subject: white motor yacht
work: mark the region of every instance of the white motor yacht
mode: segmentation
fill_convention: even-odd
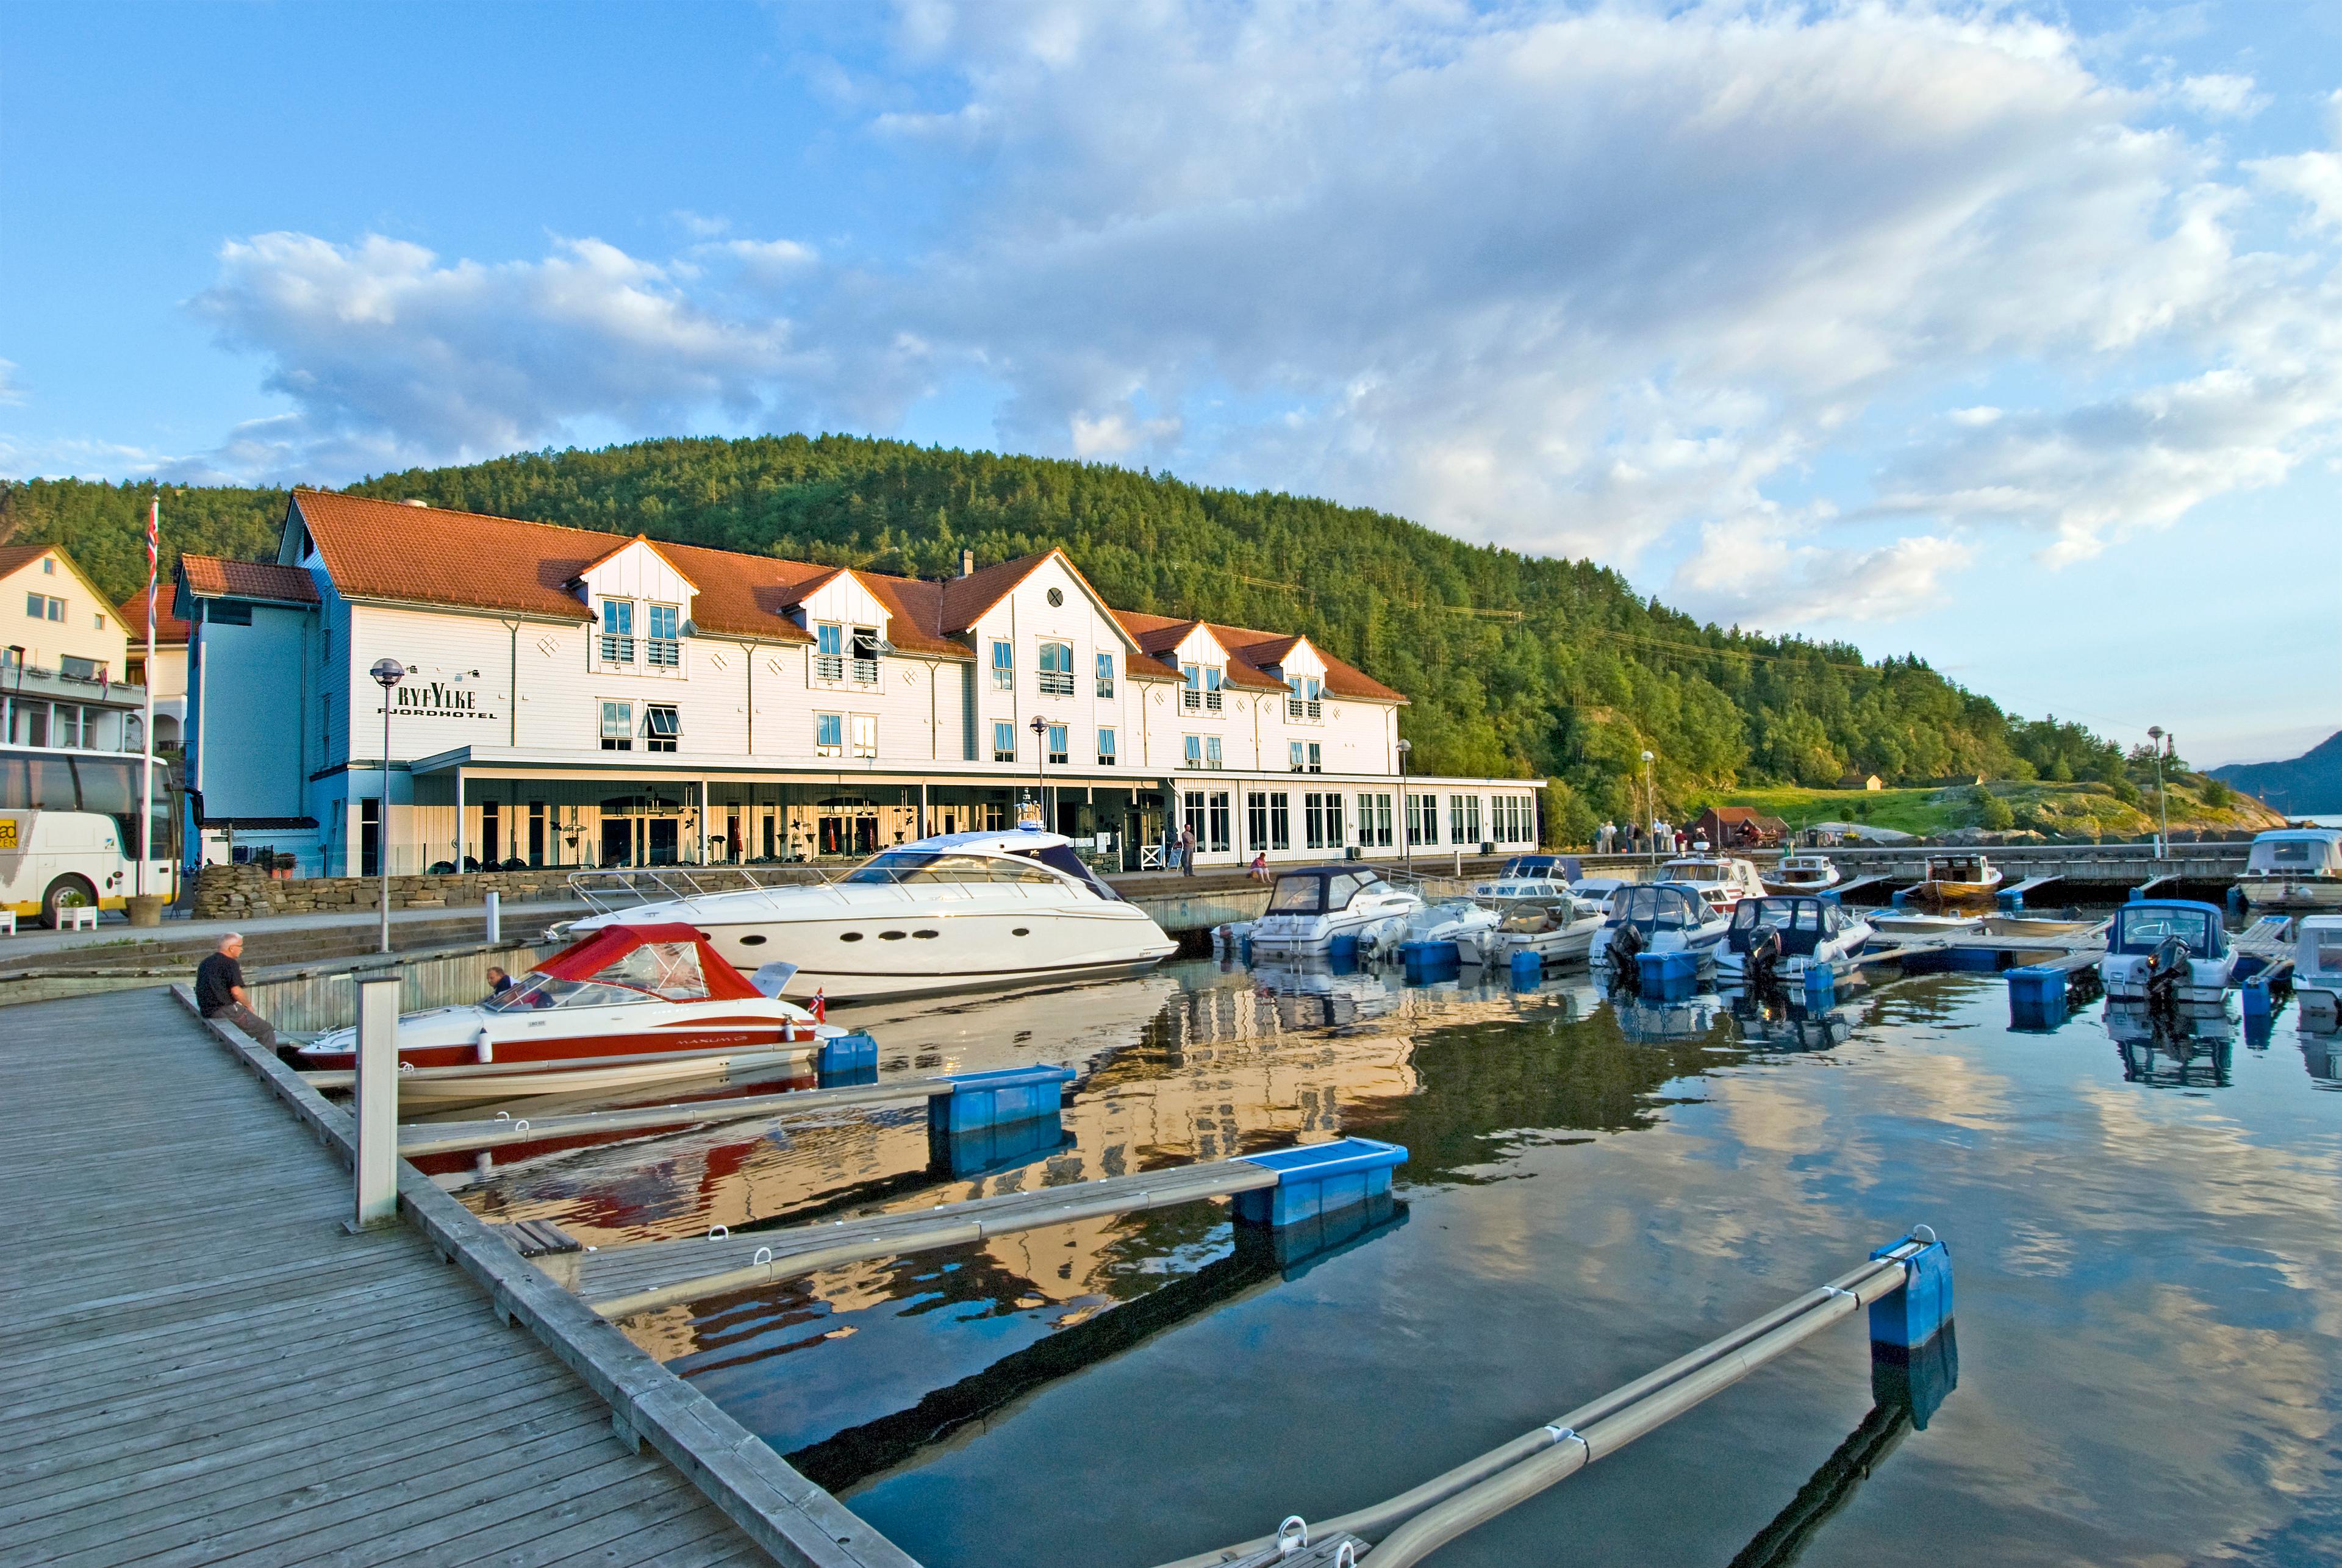
[[[1752,862],[1743,858],[1722,856],[1694,856],[1670,860],[1662,865],[1655,880],[1695,887],[1713,910],[1727,916],[1742,898],[1764,895],[1766,885]]]
[[[2316,909],[2342,908],[2342,830],[2328,828],[2299,828],[2266,831],[2254,837],[2247,867],[2237,884],[2247,904],[2255,907]]]
[[[1355,864],[1336,864],[1278,872],[1265,914],[1252,925],[1249,934],[1254,953],[1260,957],[1288,957],[1324,954],[1338,934],[1359,937],[1362,959],[1376,955],[1371,950],[1395,945],[1408,916],[1424,904],[1419,894],[1385,883],[1376,870]]]
[[[666,921],[688,923],[704,933],[724,958],[746,971],[777,959],[798,965],[785,989],[791,996],[821,994],[833,1002],[1106,977],[1147,970],[1177,947],[1149,916],[1097,879],[1062,835],[1031,829],[941,834],[885,851],[832,883],[693,894],[582,919],[572,928],[580,934],[608,924]]]
[[[1698,887],[1673,883],[1639,884],[1623,889],[1614,897],[1605,924],[1592,937],[1588,957],[1597,965],[1610,961],[1614,953],[1662,952],[1687,949],[1697,954],[1701,971],[1711,969],[1716,951],[1728,930],[1729,919],[1708,905]]]
[[[1763,880],[1768,892],[1783,895],[1817,894],[1835,886],[1843,880],[1842,874],[1828,856],[1816,853],[1786,854]]]
[[[1566,893],[1556,897],[1515,902],[1500,916],[1496,951],[1503,955],[1524,951],[1536,953],[1547,968],[1586,960],[1595,935],[1604,926],[1605,912],[1597,905],[1581,903]]]
[[[1834,901],[1803,895],[1771,895],[1740,902],[1716,959],[1719,978],[1735,983],[1759,984],[1770,979],[1797,980],[1811,967],[1827,967],[1834,973],[1847,972],[1875,934],[1872,926],[1857,914],[1842,910]]]
[[[1549,899],[1566,896],[1571,892],[1571,877],[1581,868],[1576,859],[1548,854],[1525,854],[1513,857],[1494,879],[1474,885],[1471,895],[1478,900],[1506,902],[1523,899]]]

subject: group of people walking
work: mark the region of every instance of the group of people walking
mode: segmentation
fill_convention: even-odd
[[[1679,852],[1684,843],[1684,834],[1662,819],[1646,830],[1639,824],[1619,824],[1606,821],[1596,832],[1594,850],[1596,854],[1656,853],[1671,855]]]

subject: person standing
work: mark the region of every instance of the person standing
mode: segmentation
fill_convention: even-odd
[[[265,1050],[275,1051],[278,1040],[274,1027],[250,1008],[239,959],[245,943],[241,934],[230,933],[221,936],[215,952],[202,962],[196,972],[195,993],[199,1014],[205,1019],[220,1019],[235,1025]]]
[[[1195,837],[1192,827],[1182,827],[1179,843],[1181,864],[1184,876],[1193,877],[1195,874]]]

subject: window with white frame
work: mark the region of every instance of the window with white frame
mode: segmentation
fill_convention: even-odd
[[[1226,672],[1219,667],[1190,664],[1184,664],[1182,671],[1184,684],[1182,698],[1184,712],[1220,712],[1223,705],[1222,691]]]
[[[1048,764],[1065,766],[1069,764],[1069,727],[1063,724],[1051,724],[1046,726],[1046,734]]]
[[[814,674],[816,680],[830,682],[842,682],[845,675],[845,628],[839,624],[822,623],[816,626],[816,645],[814,659]]]
[[[600,657],[604,663],[631,665],[636,660],[636,642],[635,604],[632,600],[606,598],[602,602],[600,644]]]
[[[1013,763],[1016,761],[1017,736],[1015,724],[1009,721],[996,721],[993,724],[993,760],[996,763]]]
[[[1306,768],[1306,753],[1304,744],[1298,741],[1289,742],[1289,771],[1296,774],[1304,772]]]
[[[877,754],[877,719],[876,715],[856,714],[851,717],[851,755],[859,758],[875,758]]]
[[[1205,737],[1205,751],[1204,766],[1208,770],[1221,770],[1224,764],[1222,738],[1216,734]]]
[[[844,714],[833,713],[816,713],[816,755],[822,757],[836,757],[844,755]]]
[[[1038,645],[1037,688],[1043,696],[1070,697],[1075,694],[1074,651],[1070,644],[1045,641]]]
[[[1289,719],[1316,721],[1322,717],[1322,683],[1318,678],[1296,675],[1288,679],[1287,715]]]
[[[1096,654],[1096,696],[1099,698],[1112,698],[1116,694],[1116,670],[1114,655],[1106,651]]]
[[[1389,793],[1360,792],[1356,796],[1358,844],[1367,847],[1390,847],[1393,843],[1392,797]]]
[[[1291,829],[1288,794],[1284,792],[1268,792],[1269,842],[1267,848],[1280,850],[1291,847]]]
[[[880,680],[879,661],[881,640],[878,630],[874,627],[858,625],[852,628],[850,642],[852,679],[860,684],[876,684]]]
[[[676,751],[680,734],[678,709],[673,704],[653,704],[646,706],[645,731],[647,750],[654,753]]]
[[[1337,792],[1308,792],[1304,796],[1305,847],[1315,850],[1339,847],[1343,844],[1342,823],[1342,795]]]
[[[1481,824],[1480,797],[1476,794],[1455,794],[1450,796],[1450,818],[1451,842],[1460,845],[1481,843]]]
[[[63,599],[40,594],[28,594],[26,613],[29,619],[63,623],[65,617],[65,603]]]
[[[1207,838],[1198,840],[1198,849],[1207,847],[1212,853],[1226,853],[1232,848],[1231,829],[1230,791],[1210,791],[1207,796]]]
[[[1191,769],[1200,768],[1203,764],[1203,736],[1190,734],[1183,737],[1183,765]]]
[[[1406,824],[1407,842],[1411,845],[1431,845],[1439,843],[1436,795],[1426,794],[1409,794],[1406,797]]]
[[[1117,739],[1116,731],[1110,727],[1100,727],[1097,732],[1096,755],[1098,765],[1109,767],[1117,765]]]
[[[1322,743],[1311,742],[1306,744],[1306,772],[1313,774],[1322,773]]]
[[[631,751],[633,747],[634,728],[633,705],[630,702],[605,700],[600,704],[600,745],[604,751]]]
[[[646,649],[646,664],[653,668],[678,668],[680,664],[680,606],[653,604],[648,608],[648,633]]]
[[[994,640],[991,644],[990,666],[994,688],[1001,690],[1014,690],[1014,677],[1013,644],[1006,640]]]

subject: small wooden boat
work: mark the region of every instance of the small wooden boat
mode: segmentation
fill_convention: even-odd
[[[1918,893],[1923,899],[1938,904],[1969,902],[1989,898],[2005,878],[1981,854],[1930,854]]]
[[[816,1054],[823,1040],[846,1033],[776,995],[793,965],[768,964],[753,983],[723,959],[695,927],[672,923],[601,926],[538,964],[508,990],[475,1005],[441,1008],[402,1016],[398,1030],[401,1101],[472,1100],[623,1087],[683,1077],[711,1076]],[[283,1053],[296,1070],[333,1074],[355,1069],[356,1030],[345,1027]]]

